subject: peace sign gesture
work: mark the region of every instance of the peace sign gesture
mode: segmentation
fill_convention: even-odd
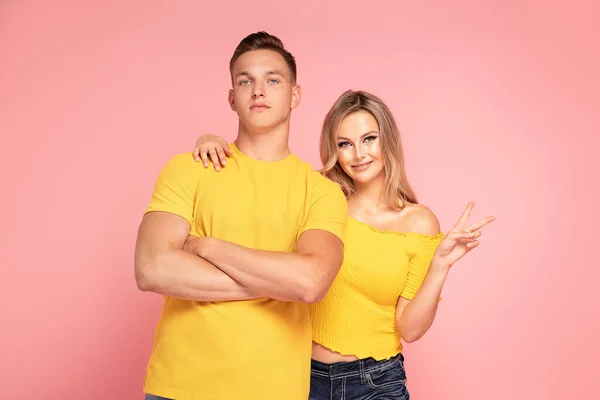
[[[495,220],[495,217],[489,216],[467,227],[468,220],[474,207],[474,202],[470,201],[467,206],[456,225],[446,234],[438,246],[435,253],[434,258],[443,266],[449,268],[457,261],[470,251],[479,245],[478,239],[481,235],[481,228]]]

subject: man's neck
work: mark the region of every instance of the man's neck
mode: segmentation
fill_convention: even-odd
[[[268,131],[259,133],[251,132],[245,128],[240,124],[238,131],[238,135],[234,143],[239,150],[246,155],[257,160],[264,161],[280,161],[287,157],[290,153],[288,142],[289,134],[289,125],[287,124]]]

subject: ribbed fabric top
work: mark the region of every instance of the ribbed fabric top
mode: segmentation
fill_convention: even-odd
[[[355,355],[360,358],[372,357],[378,360],[386,359],[402,352],[401,338],[395,324],[395,309],[400,296],[410,300],[415,296],[425,277],[434,253],[444,234],[428,235],[413,233],[400,233],[376,229],[349,216],[346,234],[344,262],[334,282],[323,300],[309,307],[314,341],[332,350],[345,355]]]

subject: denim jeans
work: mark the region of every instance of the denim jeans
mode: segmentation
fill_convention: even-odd
[[[313,360],[311,362],[311,372],[309,400],[411,400],[406,385],[406,375],[404,367],[404,358],[402,354],[398,355],[387,360],[377,361],[372,358],[363,359],[351,362],[343,362],[331,364],[326,364]],[[145,400],[173,400],[153,395],[146,394]]]
[[[370,358],[349,362],[342,362],[331,364],[325,364],[312,359],[311,366],[311,380],[309,400],[409,400],[410,396],[406,386],[406,375],[404,367],[404,358],[401,353],[389,359],[380,361]]]

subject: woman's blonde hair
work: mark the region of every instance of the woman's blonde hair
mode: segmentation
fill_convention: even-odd
[[[334,182],[338,183],[347,197],[354,193],[354,184],[352,180],[344,171],[338,162],[337,155],[338,148],[336,138],[336,133],[342,121],[350,114],[361,111],[366,111],[374,117],[378,124],[381,150],[383,157],[385,180],[385,186],[382,200],[386,202],[391,208],[403,208],[406,202],[414,203],[418,202],[415,194],[408,181],[405,170],[403,150],[398,127],[391,111],[379,97],[364,91],[356,91],[348,90],[338,98],[325,117],[320,138],[320,155],[323,166],[322,174]]]

